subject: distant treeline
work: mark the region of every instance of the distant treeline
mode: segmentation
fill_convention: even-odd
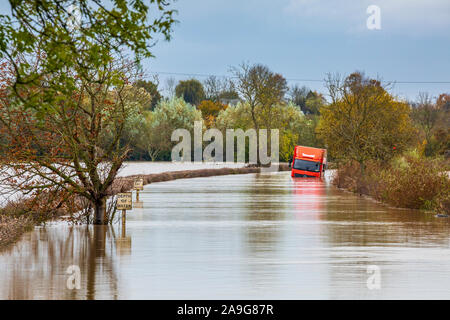
[[[127,160],[171,161],[171,148],[175,145],[170,140],[171,132],[178,128],[192,130],[194,121],[203,121],[203,128],[217,128],[224,132],[228,128],[247,130],[251,128],[260,129],[280,129],[280,161],[288,161],[295,145],[303,145],[328,148],[330,159],[340,159],[343,154],[360,162],[367,158],[387,159],[408,149],[416,149],[425,156],[432,157],[448,154],[450,147],[450,133],[449,124],[450,94],[444,93],[435,98],[421,92],[416,101],[404,101],[396,99],[379,81],[365,77],[363,73],[357,72],[343,78],[330,75],[326,81],[328,102],[324,94],[296,85],[289,87],[285,78],[262,65],[243,65],[233,69],[233,80],[226,80],[212,76],[202,82],[196,79],[181,81],[176,85],[173,79],[168,80],[167,91],[173,95],[164,98],[158,90],[157,81],[137,80],[133,87],[141,98],[136,116],[129,124],[120,143],[129,145],[133,148]]]

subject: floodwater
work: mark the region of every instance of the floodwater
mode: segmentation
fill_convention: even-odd
[[[141,202],[127,214],[126,223],[107,227],[95,226],[71,226],[61,222],[49,224],[26,234],[18,243],[0,253],[0,299],[316,299],[450,299],[450,224],[448,219],[413,211],[391,209],[361,197],[335,189],[326,181],[311,179],[292,179],[288,172],[278,173],[235,175],[179,180],[148,185],[140,195]]]

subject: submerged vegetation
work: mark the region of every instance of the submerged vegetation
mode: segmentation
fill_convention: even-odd
[[[339,167],[334,178],[333,182],[337,187],[346,189],[353,192],[370,196],[377,200],[388,204],[395,207],[416,209],[431,210],[440,214],[450,214],[450,180],[446,171],[450,169],[450,164],[444,160],[438,159],[429,159],[421,158],[410,155],[398,157],[387,163],[383,163],[372,161],[368,163],[362,175],[359,162],[351,162]]]
[[[35,224],[32,220],[25,216],[15,217],[5,214],[3,208],[0,212],[0,250],[7,245],[13,242],[19,238],[24,232],[28,231],[31,227],[35,225]]]

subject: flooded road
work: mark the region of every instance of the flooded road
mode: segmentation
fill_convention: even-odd
[[[37,228],[12,247],[0,253],[0,299],[316,299],[398,299],[402,298],[439,299],[450,299],[450,219],[441,219],[415,211],[391,209],[360,197],[340,191],[323,181],[306,179],[292,180],[288,172],[280,173],[237,175],[179,180],[148,185],[140,195],[141,203],[133,210],[128,212],[125,226],[118,224],[111,227],[71,226],[60,222]]]

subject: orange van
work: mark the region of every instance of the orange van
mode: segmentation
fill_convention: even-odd
[[[322,177],[327,163],[327,149],[321,149],[317,148],[302,146],[295,146],[294,153],[292,159],[292,164],[291,177]]]

